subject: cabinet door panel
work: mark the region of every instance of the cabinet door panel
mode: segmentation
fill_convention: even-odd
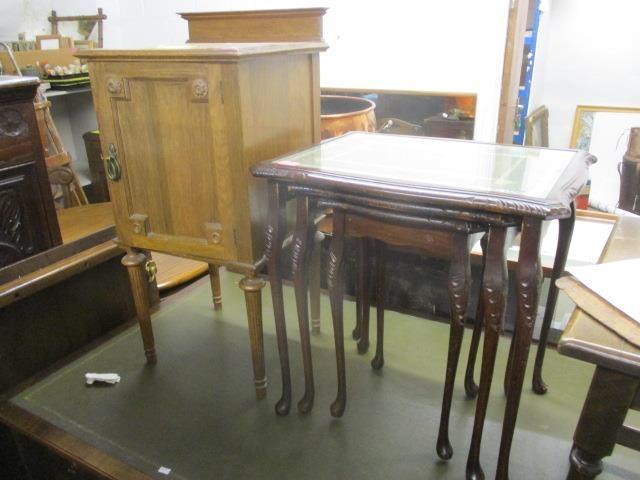
[[[42,250],[46,240],[43,236],[43,232],[36,227],[41,222],[42,215],[34,199],[38,199],[37,179],[33,161],[19,166],[0,171],[0,267],[12,263]]]
[[[202,71],[191,71],[185,67],[150,73],[142,68],[139,75],[129,73],[125,76],[106,75],[113,82],[106,87],[113,131],[105,133],[103,148],[108,151],[109,143],[115,141],[118,160],[122,167],[121,186],[113,199],[120,204],[120,212],[116,214],[120,234],[125,242],[135,246],[185,255],[231,260],[235,259],[235,245],[233,233],[233,214],[226,206],[230,178],[225,173],[227,159],[218,153],[218,140],[213,134],[212,119],[222,112],[216,90],[211,86],[219,74],[219,67],[211,66]]]

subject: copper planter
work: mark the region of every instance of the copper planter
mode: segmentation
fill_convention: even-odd
[[[321,95],[321,138],[325,139],[338,136],[351,131],[364,131],[373,132],[376,130],[375,103],[365,98],[334,95]]]

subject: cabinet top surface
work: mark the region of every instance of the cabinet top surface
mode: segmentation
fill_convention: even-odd
[[[240,17],[245,17],[249,16],[253,17],[286,16],[324,15],[328,8],[326,7],[315,7],[311,8],[279,9],[253,10],[216,11],[186,12],[177,13],[184,19],[198,18],[217,18]]]
[[[0,89],[11,88],[22,86],[33,85],[38,85],[40,80],[36,77],[21,76],[11,75],[0,75]]]
[[[91,60],[113,60],[123,59],[136,60],[159,59],[196,60],[237,60],[242,58],[285,53],[314,53],[326,50],[329,46],[323,42],[269,42],[267,43],[196,43],[174,46],[160,46],[147,49],[125,50],[116,50],[94,49],[78,51],[74,56]]]
[[[541,217],[567,216],[570,203],[586,181],[589,166],[596,158],[582,151],[491,144],[469,141],[409,136],[353,132],[254,168],[255,175],[351,193],[361,192],[367,195],[386,196],[397,195],[477,210],[489,210],[509,214],[526,214]]]

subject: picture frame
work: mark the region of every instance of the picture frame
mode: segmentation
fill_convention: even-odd
[[[61,36],[60,34],[52,34],[48,35],[36,35],[36,50],[46,50],[63,49],[74,48],[74,42],[73,38]]]
[[[633,127],[640,127],[640,107],[606,106],[578,105],[575,114],[571,138],[570,147],[587,151],[594,155],[599,160],[590,168],[591,188],[589,205],[602,211],[615,212],[618,203],[620,183],[618,168],[627,146],[629,129]]]
[[[62,43],[62,39],[61,35],[57,34],[50,35],[36,35],[36,50],[49,50],[58,49],[62,48],[61,43]]]

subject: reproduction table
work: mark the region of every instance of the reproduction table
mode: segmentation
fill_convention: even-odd
[[[480,463],[480,445],[492,378],[498,340],[504,314],[506,282],[505,235],[508,226],[519,225],[522,229],[517,269],[517,318],[508,367],[507,398],[496,478],[507,479],[509,457],[536,313],[541,269],[539,250],[543,220],[572,218],[573,214],[572,202],[588,178],[588,166],[596,159],[585,152],[514,146],[505,146],[466,141],[354,132],[307,149],[252,168],[254,175],[268,179],[268,217],[265,242],[283,376],[283,395],[276,408],[279,413],[287,413],[291,397],[282,287],[279,263],[285,229],[285,204],[288,194],[298,196],[298,223],[309,217],[309,205],[331,206],[334,210],[334,236],[330,250],[328,271],[338,369],[338,395],[331,410],[334,415],[341,415],[346,401],[344,370],[341,274],[346,211],[388,222],[388,228],[419,223],[451,231],[462,225],[483,225],[488,231],[488,238],[482,292],[485,326],[484,347],[476,413],[467,466],[467,478],[485,478]],[[294,241],[294,262],[304,262],[310,235],[297,235]],[[310,360],[303,352],[305,367]]]
[[[612,454],[616,443],[640,451],[640,430],[623,424],[629,409],[640,410],[640,348],[616,333],[604,324],[629,321],[609,306],[602,306],[604,302],[585,288],[573,288],[581,295],[570,294],[577,304],[598,304],[598,315],[594,309],[591,315],[580,308],[576,308],[558,344],[558,353],[596,365],[591,383],[574,436],[574,443],[570,456],[570,469],[567,480],[593,479],[602,472],[602,459]],[[640,233],[640,217],[622,216],[602,257],[602,263],[636,258],[638,254],[638,240]],[[563,278],[563,289],[571,288],[570,278]]]

